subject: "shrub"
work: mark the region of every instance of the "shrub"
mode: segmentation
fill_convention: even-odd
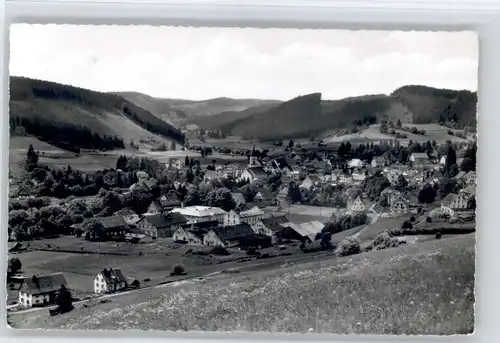
[[[225,256],[230,255],[229,251],[224,247],[218,246],[216,247],[214,247],[210,252],[211,254],[216,255]]]
[[[345,256],[357,254],[361,252],[361,248],[359,240],[355,238],[351,237],[348,237],[341,241],[337,247],[336,252],[339,256]]]
[[[186,274],[184,266],[183,266],[179,264],[174,266],[172,272],[170,274],[171,276],[178,275],[184,275]]]
[[[411,229],[413,228],[413,224],[409,221],[405,221],[402,225],[402,229]]]
[[[393,247],[396,247],[402,244],[405,244],[406,242],[393,237],[389,231],[387,230],[383,230],[385,231],[380,232],[375,238],[372,244],[372,249],[380,250]]]
[[[373,241],[373,246],[386,245],[392,240],[392,236],[390,234],[386,229],[378,234],[377,235]]]

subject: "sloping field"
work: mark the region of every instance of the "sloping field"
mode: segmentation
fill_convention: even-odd
[[[396,132],[407,135],[407,138],[398,140],[404,145],[406,144],[411,140],[417,142],[422,142],[435,140],[438,143],[443,143],[449,140],[455,142],[462,142],[466,140],[453,135],[448,135],[449,128],[436,124],[405,124],[405,126],[411,127],[415,127],[420,130],[426,130],[425,135],[419,135],[401,130],[396,130]],[[380,133],[380,124],[374,124],[362,132],[354,134],[349,134],[338,136],[329,137],[324,140],[325,143],[332,143],[345,141],[356,142],[370,141],[391,140],[397,139],[393,136]]]
[[[126,329],[159,330],[308,332],[375,334],[466,334],[474,331],[474,276],[475,244],[474,235],[466,235],[444,240],[437,240],[353,256],[287,267],[277,270],[250,275],[163,288],[140,291],[114,298],[111,302],[78,309],[70,313],[50,318],[46,310],[9,316],[9,321],[17,328],[120,330]]]
[[[409,218],[406,216],[395,218],[387,218],[389,219],[380,218],[374,223],[366,226],[363,230],[362,229],[357,237],[362,241],[366,241],[374,239],[378,234],[386,229],[402,228],[401,227],[404,221]]]
[[[15,150],[24,152],[28,152],[27,151],[30,145],[33,145],[33,148],[37,151],[54,153],[54,154],[58,153],[63,154],[68,152],[64,150],[49,144],[38,139],[34,137],[24,136],[23,137],[17,136],[11,136],[9,142],[9,147],[11,150]]]

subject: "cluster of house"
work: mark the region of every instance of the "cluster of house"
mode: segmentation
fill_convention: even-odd
[[[195,206],[179,207],[169,210],[164,210],[154,213],[146,213],[140,216],[128,210],[121,210],[112,216],[96,218],[96,224],[100,228],[92,230],[92,235],[86,238],[92,240],[126,240],[132,236],[139,240],[146,235],[154,239],[171,237],[175,241],[192,245],[233,247],[264,246],[269,246],[283,239],[294,239],[302,241],[314,240],[311,235],[320,233],[324,225],[319,222],[299,223],[292,223],[284,214],[267,212],[257,206],[238,212],[234,210],[226,211],[217,207]],[[310,226],[317,228],[314,232],[294,229]]]
[[[64,274],[60,272],[38,276],[34,275],[28,279],[24,277],[17,280],[19,285],[18,290],[18,302],[20,306],[25,308],[30,307],[39,307],[54,304],[59,291],[63,287],[68,287]],[[105,268],[95,276],[93,284],[95,294],[101,294],[112,293],[129,289],[139,288],[140,284],[138,280],[134,279],[131,281],[125,277],[120,268]]]

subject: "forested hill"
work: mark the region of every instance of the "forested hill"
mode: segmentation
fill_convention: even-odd
[[[12,134],[26,134],[35,136],[54,145],[66,148],[102,148],[109,149],[122,147],[132,140],[149,142],[155,144],[163,140],[172,140],[180,143],[184,143],[184,136],[180,130],[158,118],[146,110],[115,94],[98,92],[72,86],[39,80],[17,77],[10,77],[10,121]]]
[[[344,131],[357,132],[371,124],[376,124],[386,120],[395,123],[400,121],[404,124],[417,124],[438,123],[452,128],[461,129],[467,126],[473,131],[476,125],[476,115],[477,97],[476,93],[464,90],[453,90],[439,89],[423,86],[405,86],[396,90],[390,95],[380,94],[352,97],[334,101],[323,100],[319,93],[300,96],[283,103],[266,106],[255,107],[245,111],[222,114],[206,118],[202,121],[198,120],[197,124],[206,129],[217,130],[226,135],[235,135],[250,139],[270,140],[319,136],[337,131]]]
[[[458,90],[440,89],[431,87],[414,85],[410,85],[396,89],[391,95],[399,99],[413,114],[413,123],[420,124],[432,122],[447,123],[455,125],[459,128],[466,126],[475,126],[477,122],[476,118],[477,114],[477,93],[466,90]]]

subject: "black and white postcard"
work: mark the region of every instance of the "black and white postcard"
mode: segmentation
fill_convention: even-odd
[[[474,32],[427,32],[135,26],[47,25],[14,24],[10,29],[10,121],[7,296],[8,325],[19,329],[291,332],[296,333],[446,335],[469,334],[474,331],[474,285],[475,265],[478,41]]]

